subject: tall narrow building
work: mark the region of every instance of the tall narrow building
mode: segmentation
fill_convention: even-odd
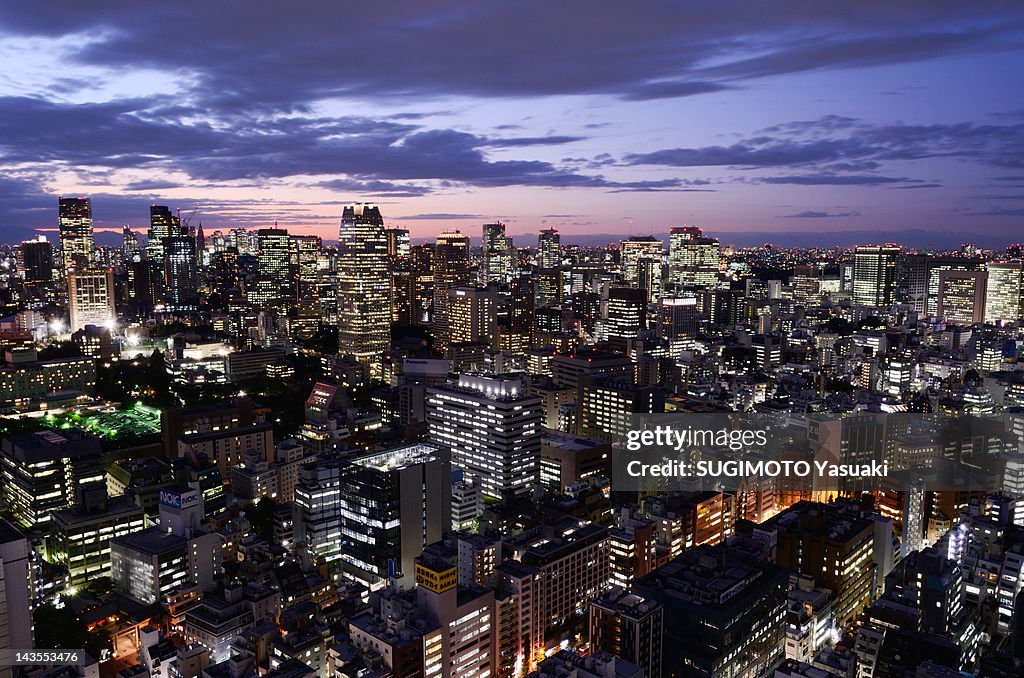
[[[896,266],[902,250],[898,245],[883,245],[881,246],[858,246],[855,251],[853,291],[853,302],[859,306],[886,307],[894,302],[896,286]]]
[[[381,373],[383,358],[390,348],[390,326],[391,322],[390,281],[388,262],[388,244],[382,216],[376,205],[358,203],[344,207],[339,234],[338,291],[339,352],[343,355],[352,355],[361,362],[369,366],[373,375],[377,376]]]
[[[62,258],[62,275],[67,276],[69,270],[89,268],[92,262],[94,245],[91,206],[89,198],[61,198],[59,200],[59,233]]]
[[[188,227],[175,218],[162,242],[163,262],[163,276],[167,310],[176,313],[193,313],[197,311],[199,303],[198,284],[198,266],[196,250],[196,242]]]
[[[448,309],[448,291],[457,286],[469,285],[471,281],[469,246],[469,237],[456,230],[452,232],[445,232],[438,234],[433,261],[434,266],[432,324],[435,348],[442,350],[446,349],[449,342]]]
[[[33,628],[31,622],[33,590],[32,569],[30,558],[31,548],[27,539],[22,533],[0,517],[0,653],[18,649],[29,649],[34,647]],[[9,661],[0,666],[0,678],[7,678],[14,675]]]
[[[538,241],[539,248],[538,261],[539,268],[553,268],[558,267],[561,263],[560,236],[557,230],[553,228],[541,230]]]
[[[506,228],[505,224],[499,222],[490,224],[484,224],[482,228],[482,252],[480,278],[481,283],[485,285],[491,282],[495,282],[500,284],[508,282],[512,267],[510,242],[506,235]]]

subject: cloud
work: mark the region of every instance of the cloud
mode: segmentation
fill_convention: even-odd
[[[782,216],[781,218],[834,218],[857,217],[862,216],[861,211],[849,211],[832,213],[825,211],[814,211],[808,210],[801,212]]]
[[[950,55],[993,52],[1018,43],[1023,11],[1018,3],[984,0],[968,4],[949,0],[936,0],[924,14],[916,0],[897,0],[869,7],[856,0],[834,0],[828,3],[781,0],[768,8],[755,0],[739,6],[704,3],[645,3],[642,10],[615,0],[524,1],[513,3],[476,3],[465,0],[439,0],[429,3],[307,3],[298,6],[264,2],[193,6],[186,2],[153,4],[105,0],[86,3],[58,0],[45,3],[2,3],[0,25],[10,34],[72,39],[67,62],[118,69],[126,65],[175,74],[189,82],[194,99],[222,112],[236,109],[239,102],[264,110],[298,109],[314,101],[343,96],[374,100],[420,96],[525,97],[600,93],[628,100],[699,96],[745,85],[749,81],[787,73],[914,62]],[[153,37],[166,35],[169,27],[186,39],[166,39],[155,50]]]

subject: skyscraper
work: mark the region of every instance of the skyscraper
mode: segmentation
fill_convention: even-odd
[[[463,469],[469,475],[478,475],[482,478],[484,495],[500,499],[506,492],[520,495],[529,493],[532,487],[539,482],[539,465],[542,411],[540,398],[528,395],[521,379],[462,374],[454,384],[427,389],[427,417],[430,441],[452,449],[452,466]]]
[[[491,224],[484,224],[482,228],[482,255],[480,277],[481,283],[486,284],[491,282],[502,283],[507,282],[511,274],[512,265],[509,239],[507,238],[505,224],[498,222]]]
[[[538,265],[541,268],[554,268],[560,266],[561,262],[560,240],[560,236],[557,230],[553,228],[541,230],[538,241],[539,248]]]
[[[277,228],[264,228],[257,231],[256,235],[258,247],[257,257],[259,273],[255,293],[250,300],[258,308],[263,309],[276,305],[283,307],[294,297],[293,240],[289,237],[288,230]]]
[[[390,349],[390,330],[391,318],[387,239],[381,214],[376,205],[357,203],[344,208],[339,233],[338,292],[339,352],[344,355],[352,355],[358,360],[370,366],[372,373],[379,375],[384,354]]]
[[[640,287],[641,268],[640,263],[645,260],[659,263],[658,272],[660,280],[660,264],[664,254],[662,242],[653,236],[635,236],[620,242],[620,266],[624,281],[632,287]]]
[[[94,244],[90,198],[61,198],[59,200],[59,232],[62,257],[62,273],[65,277],[72,268],[87,268],[92,264]]]
[[[858,305],[876,307],[888,307],[894,302],[896,285],[896,266],[902,250],[898,245],[883,245],[881,246],[858,246],[855,251],[853,294],[853,302]]]
[[[456,230],[452,232],[444,232],[438,235],[433,260],[434,268],[432,326],[436,348],[443,350],[447,347],[449,331],[448,322],[448,291],[453,287],[470,284],[469,237]]]
[[[167,310],[177,313],[188,313],[197,311],[199,302],[198,287],[198,262],[196,252],[196,242],[188,228],[175,218],[162,241],[164,282]]]
[[[303,544],[311,556],[329,561],[340,561],[343,572],[375,589],[384,585],[390,576],[400,575],[400,585],[412,584],[415,559],[427,544],[437,541],[450,526],[451,471],[447,448],[421,443],[350,457],[326,456],[302,468],[299,482],[294,491],[295,539]]]
[[[710,288],[717,287],[719,280],[720,245],[717,239],[704,237],[701,228],[692,226],[675,227],[670,230],[669,261],[669,277],[675,289],[690,288]]]
[[[41,235],[34,239],[21,242],[20,250],[20,266],[22,277],[26,288],[35,291],[40,290],[53,281],[53,250],[45,235]]]
[[[953,323],[968,325],[982,322],[984,317],[987,271],[940,271],[939,279],[938,315]]]
[[[494,284],[483,288],[475,287],[457,287],[449,289],[448,300],[448,318],[449,343],[465,343],[469,342],[486,343],[495,349],[497,342],[497,288]]]
[[[1024,316],[1024,264],[1020,261],[993,263],[988,264],[988,277],[984,321],[993,324],[1019,322]]]
[[[317,295],[320,279],[319,259],[322,252],[322,242],[320,237],[311,235],[291,235],[292,245],[291,249],[294,261],[294,274],[296,282],[296,296],[300,301]]]
[[[106,326],[116,319],[114,300],[114,292],[113,271],[109,269],[95,269],[71,270],[68,276],[70,319],[72,332],[82,329],[87,325]]]

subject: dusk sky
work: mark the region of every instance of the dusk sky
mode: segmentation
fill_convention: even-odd
[[[1024,2],[1009,1],[827,0],[720,2],[694,1],[340,2],[63,0],[0,3],[0,241],[17,241],[56,228],[57,195],[91,195],[97,230],[148,227],[148,206],[155,202],[196,214],[206,229],[273,224],[334,240],[343,203],[376,201],[390,226],[407,226],[419,238],[455,226],[478,236],[481,224],[499,218],[513,236],[553,225],[566,234],[664,233],[671,226],[696,223],[711,232],[884,231],[922,230],[1020,240],[1024,230]]]

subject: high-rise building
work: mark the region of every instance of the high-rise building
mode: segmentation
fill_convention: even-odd
[[[178,216],[173,214],[167,206],[157,205],[150,205],[150,226],[147,234],[146,253],[146,258],[162,269],[164,256],[163,245],[164,239],[171,235],[172,229],[176,230],[180,223]]]
[[[658,330],[659,336],[668,339],[676,339],[682,337],[691,337],[696,336],[699,322],[699,315],[696,297],[668,297],[662,299],[659,306]]]
[[[443,351],[449,343],[448,310],[448,291],[453,287],[469,285],[471,281],[469,246],[469,237],[456,230],[452,232],[444,232],[438,235],[435,247],[433,261],[433,297],[432,326],[435,348]]]
[[[215,577],[220,573],[222,557],[220,534],[203,529],[204,501],[201,489],[181,486],[160,490],[159,525],[113,538],[111,542],[110,558],[111,578],[118,590],[145,604],[164,602],[173,590],[195,585],[206,592],[212,590]]]
[[[858,305],[876,307],[888,307],[895,301],[896,281],[896,267],[901,254],[901,247],[894,245],[883,245],[881,246],[858,246],[855,251],[853,291],[853,302]]]
[[[538,266],[541,268],[558,268],[562,263],[560,243],[560,236],[557,230],[553,228],[549,228],[541,230],[538,240]]]
[[[539,460],[542,428],[540,398],[529,395],[521,379],[462,374],[454,384],[427,389],[427,418],[430,441],[451,448],[453,467],[461,468],[469,475],[481,476],[484,495],[500,499],[506,493],[525,495],[539,482]]]
[[[984,322],[994,324],[1019,322],[1024,316],[1024,262],[1018,261],[1007,262],[989,263],[985,307]]]
[[[646,599],[659,602],[664,606],[663,676],[751,676],[770,675],[769,670],[783,655],[788,573],[784,568],[725,545],[694,547],[634,584],[634,593]]]
[[[660,264],[664,256],[664,248],[662,242],[653,236],[635,236],[620,242],[620,266],[624,281],[631,287],[640,287],[641,277],[640,263],[644,261],[655,262],[659,263],[658,270],[660,282]]]
[[[613,587],[609,592],[591,602],[589,610],[590,643],[592,652],[605,651],[641,666],[644,670],[644,678],[660,678],[662,664],[663,606],[658,602],[626,591],[618,587]]]
[[[939,290],[937,315],[952,323],[967,325],[983,322],[986,305],[986,293],[987,271],[951,271],[939,272]]]
[[[430,546],[416,559],[415,568],[417,613],[438,632],[429,633],[424,639],[422,676],[495,676],[497,657],[497,625],[494,590],[469,583],[462,585],[459,581],[457,564],[441,549]]]
[[[19,266],[23,282],[27,289],[36,292],[41,291],[53,281],[54,274],[53,265],[53,249],[45,235],[41,235],[31,240],[23,241],[20,246]]]
[[[262,307],[275,304],[283,305],[295,298],[295,267],[293,263],[293,240],[285,229],[275,228],[264,228],[257,231],[258,252],[257,257],[260,282],[265,287],[268,298],[257,300],[258,305]]]
[[[141,253],[138,235],[128,224],[122,226],[122,237],[121,256],[122,262],[126,265],[139,259]]]
[[[89,198],[60,198],[59,200],[59,232],[62,257],[62,273],[65,277],[72,269],[83,269],[92,267],[94,245],[91,206]]]
[[[408,229],[390,228],[385,231],[387,242],[387,250],[389,261],[393,267],[405,264],[411,255],[411,243]]]
[[[448,290],[448,334],[449,345],[474,342],[487,344],[493,348],[497,348],[497,311],[498,301],[496,285],[489,285],[485,287],[453,287]]]
[[[373,374],[379,376],[384,356],[390,349],[391,310],[387,239],[380,210],[374,205],[357,203],[344,207],[339,234],[338,285],[339,354],[353,356],[359,361],[369,366]]]
[[[167,310],[173,313],[192,313],[198,310],[199,303],[198,284],[198,264],[195,240],[188,227],[175,218],[169,225],[168,231],[162,242],[164,287]]]
[[[322,253],[322,242],[320,236],[308,235],[291,235],[291,249],[294,259],[294,275],[296,283],[295,288],[297,299],[302,300],[312,297],[316,297],[319,290],[320,277],[320,257]]]
[[[65,508],[73,502],[78,485],[105,481],[102,451],[98,439],[70,428],[61,432],[47,431],[10,435],[0,439],[0,493],[15,519],[27,526],[46,526],[50,524],[52,511]]]
[[[719,276],[720,244],[717,239],[704,237],[701,228],[688,226],[672,228],[669,235],[669,277],[675,289],[692,288],[713,288],[718,286]]]
[[[870,520],[845,512],[834,506],[806,501],[800,501],[763,524],[765,530],[774,531],[777,537],[776,563],[797,573],[813,576],[818,584],[834,592],[833,605],[837,622],[842,627],[852,622],[860,612],[875,599],[877,568],[873,560],[875,545],[875,524]]]
[[[25,536],[4,520],[0,518],[0,653],[18,649],[29,649],[34,647],[32,618],[33,582],[32,568],[30,560],[31,548]],[[0,667],[0,678],[9,678],[14,674],[10,662],[4,662]]]
[[[74,505],[68,508],[56,510],[52,514],[49,555],[50,560],[67,568],[71,586],[84,586],[97,577],[110,576],[110,542],[114,538],[144,529],[146,525],[144,509],[135,503],[132,497],[120,496],[109,500],[104,487],[81,485]]]
[[[295,538],[313,558],[338,562],[344,573],[374,589],[381,587],[393,576],[404,589],[414,581],[414,560],[428,543],[440,540],[451,524],[451,469],[446,448],[420,443],[352,457],[326,456],[301,468],[299,482],[294,491],[294,522]]]
[[[502,284],[509,281],[512,271],[512,249],[510,245],[510,240],[506,235],[506,229],[505,224],[498,222],[491,224],[484,224],[482,228],[482,253],[480,277],[480,282],[485,285],[492,282]]]
[[[115,292],[112,269],[72,269],[68,275],[70,326],[72,332],[82,329],[87,325],[108,326],[116,320],[114,297]]]
[[[631,287],[613,287],[609,290],[606,308],[606,316],[603,322],[601,335],[603,339],[635,339],[640,331],[646,329],[646,315],[647,305],[644,291]]]

